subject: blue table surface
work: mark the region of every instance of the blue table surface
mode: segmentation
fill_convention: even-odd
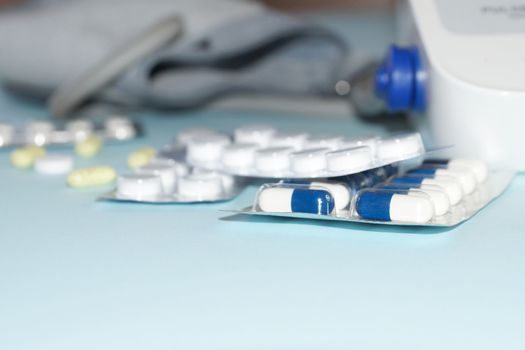
[[[97,195],[107,189],[75,190],[66,187],[64,177],[48,177],[10,167],[8,151],[0,154],[0,350],[230,349],[525,349],[525,231],[523,221],[523,199],[525,195],[525,177],[519,176],[502,196],[469,221],[451,229],[395,227],[232,215],[219,210],[240,208],[251,204],[256,187],[250,187],[233,201],[217,204],[159,206],[94,202]],[[330,118],[273,113],[200,110],[175,113],[138,112],[136,117],[143,122],[147,135],[139,140],[106,147],[100,157],[90,161],[78,161],[76,165],[109,164],[125,172],[127,154],[143,145],[161,146],[186,126],[208,126],[227,131],[243,123],[270,123],[284,129],[296,128],[349,134],[388,132],[383,127],[366,125],[353,118]],[[0,120],[22,121],[46,115],[42,107],[0,96]]]

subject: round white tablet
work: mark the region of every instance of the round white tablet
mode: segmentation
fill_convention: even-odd
[[[25,129],[25,138],[27,142],[40,146],[41,146],[49,142],[52,136],[52,134],[55,128],[52,122],[46,121],[35,121],[28,124]]]
[[[35,171],[41,174],[56,175],[68,173],[73,170],[74,163],[73,158],[70,156],[58,154],[49,154],[35,159],[34,167]]]
[[[258,150],[255,154],[255,166],[256,170],[262,172],[262,173],[277,172],[288,170],[290,165],[290,154],[295,150],[290,147],[270,147]]]
[[[424,147],[420,133],[407,133],[399,135],[380,139],[377,144],[377,158],[381,161],[401,160],[412,156],[416,156],[424,152]]]
[[[184,129],[178,133],[175,142],[184,145],[188,145],[189,141],[197,138],[200,139],[208,137],[209,135],[213,135],[217,134],[217,132],[213,130],[205,128],[196,127],[194,128],[190,128]]]
[[[335,150],[340,148],[340,144],[343,139],[343,136],[332,135],[328,135],[324,134],[326,135],[321,135],[309,136],[306,140],[303,147],[304,149],[327,148],[331,150]]]
[[[12,143],[15,131],[13,126],[9,124],[0,123],[0,147],[8,145]]]
[[[270,142],[271,147],[290,147],[297,151],[302,149],[307,138],[309,134],[299,132],[295,132],[283,133],[279,132],[274,134]]]
[[[254,165],[255,159],[255,153],[259,148],[257,144],[235,143],[237,144],[232,144],[225,147],[222,154],[221,161],[224,167],[231,169],[248,169]]]
[[[328,148],[315,148],[317,149],[312,149],[295,152],[290,155],[290,159],[291,169],[294,173],[299,174],[310,174],[321,171],[325,169],[327,165],[326,155],[329,150]]]
[[[189,162],[198,165],[208,165],[216,163],[220,160],[224,148],[232,142],[227,135],[221,134],[211,134],[204,137],[190,139],[187,145],[187,158]]]
[[[121,140],[132,138],[136,136],[136,131],[134,126],[131,120],[125,117],[116,116],[107,118],[104,122],[104,126],[108,136],[116,139]]]
[[[201,177],[219,177],[221,180],[224,192],[228,192],[231,191],[235,184],[235,178],[234,176],[215,171],[212,171],[204,169],[198,168],[194,168],[192,172],[193,175],[197,175]]]
[[[124,175],[119,177],[117,181],[117,191],[119,196],[136,199],[147,198],[154,198],[162,196],[163,190],[160,176],[137,174],[132,175]]]
[[[154,165],[161,165],[174,167],[176,175],[180,177],[181,176],[187,175],[189,172],[189,167],[186,165],[169,158],[158,157],[154,157],[150,162],[149,164]]]
[[[343,149],[327,153],[327,170],[331,172],[354,172],[368,169],[372,166],[374,160],[371,148],[367,146],[360,146],[351,148]]]
[[[340,149],[352,148],[366,146],[370,147],[372,155],[374,155],[376,150],[376,146],[379,139],[379,137],[375,136],[355,136],[357,137],[352,137],[344,138],[340,143]]]
[[[267,147],[276,131],[275,129],[269,126],[261,125],[247,125],[237,128],[234,132],[234,136],[235,142],[239,143],[250,144],[256,144],[262,147]]]
[[[157,176],[160,177],[164,194],[172,194],[175,190],[176,182],[177,178],[175,166],[167,165],[151,164],[151,163],[137,169],[136,172],[137,174]]]
[[[180,195],[187,198],[192,198],[198,200],[209,199],[211,200],[222,195],[223,191],[223,186],[222,179],[218,176],[211,176],[207,174],[192,174],[180,178],[178,189],[179,196]]]
[[[76,120],[69,121],[66,125],[66,131],[71,135],[70,137],[75,141],[80,141],[84,140],[92,134],[94,129],[94,126],[92,121],[85,119],[80,119]]]

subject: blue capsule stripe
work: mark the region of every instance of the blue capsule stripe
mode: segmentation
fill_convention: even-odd
[[[423,164],[427,164],[442,165],[448,165],[448,164],[450,160],[448,159],[427,159],[423,161]]]
[[[370,192],[365,191],[361,193],[356,203],[356,210],[359,216],[365,219],[374,220],[387,221],[391,221],[390,214],[390,204],[392,197],[395,193],[393,192],[370,191]]]
[[[417,176],[410,177],[406,176],[404,177],[396,177],[391,180],[392,184],[393,183],[410,184],[417,185],[417,187],[420,187],[425,178],[423,177],[415,177]]]
[[[329,215],[333,210],[335,206],[335,202],[331,194],[327,191],[323,190],[301,189],[294,189],[291,200],[291,206],[292,212],[307,213],[323,215]]]
[[[408,184],[400,184],[389,183],[378,186],[378,188],[386,190],[394,190],[399,194],[407,194],[410,188],[414,188],[418,187],[416,185]]]
[[[436,172],[439,169],[435,168],[418,168],[411,170],[407,173],[411,174],[415,174],[424,175],[434,176]]]

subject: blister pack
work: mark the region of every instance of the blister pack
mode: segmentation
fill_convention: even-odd
[[[106,118],[102,124],[98,124],[88,119],[79,119],[70,121],[62,125],[48,120],[35,120],[22,126],[18,127],[12,124],[0,123],[0,148],[16,147],[26,145],[44,146],[73,144],[84,140],[92,136],[96,136],[104,140],[113,140],[122,141],[132,139],[136,137],[140,134],[140,129],[138,125],[127,117],[116,116]]]
[[[167,158],[153,158],[146,164],[135,169],[134,173],[117,177],[117,185],[116,189],[99,197],[99,200],[159,204],[191,203],[208,202],[216,202],[229,200],[237,196],[245,186],[244,181],[233,176],[212,171],[194,168]]]
[[[180,132],[173,143],[164,149],[164,155],[171,158],[181,159],[194,166],[239,176],[270,178],[313,178],[332,177],[356,173],[424,155],[425,148],[419,133],[408,133],[385,137],[372,136],[352,137],[323,134],[315,135],[302,132],[280,132],[270,126],[248,125],[235,129],[232,136],[207,129],[188,129]]]
[[[401,171],[394,164],[351,175],[328,179],[285,180],[261,186],[252,205],[243,209],[230,211],[242,214],[277,216],[284,217],[397,225],[442,226],[453,226],[469,219],[503,192],[510,183],[515,174],[510,171],[488,171],[487,166],[482,161],[467,159],[428,159],[415,168]]]

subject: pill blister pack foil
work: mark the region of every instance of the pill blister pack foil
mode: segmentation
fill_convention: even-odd
[[[339,182],[333,179],[314,182],[308,181],[304,183],[299,183],[292,181],[282,181],[261,186],[252,205],[239,210],[225,210],[225,211],[239,214],[282,217],[317,220],[352,222],[386,225],[413,226],[426,226],[449,227],[457,225],[469,219],[503,193],[516,174],[512,171],[500,170],[502,171],[489,171],[485,180],[477,185],[471,193],[462,196],[459,202],[446,208],[446,212],[436,216],[435,212],[428,219],[418,222],[421,217],[421,208],[412,208],[411,203],[398,210],[397,217],[402,220],[389,218],[374,219],[360,215],[359,210],[366,211],[368,207],[359,208],[359,199],[368,197],[371,193],[374,201],[378,196],[399,194],[399,198],[405,197],[435,204],[435,198],[429,198],[436,193],[432,186],[442,189],[439,185],[427,185],[421,190],[414,189],[408,190],[400,190],[382,189],[396,178],[404,178],[402,173],[393,176],[386,180],[370,187],[350,188],[347,182]],[[335,185],[347,186],[349,193],[349,199],[348,204],[341,208],[337,208],[337,204],[330,206],[317,198],[317,213],[287,211],[286,207],[280,207],[271,202],[268,208],[261,208],[269,203],[263,196],[270,191],[278,189],[285,198],[288,191],[300,192],[315,191],[326,191],[332,194],[337,200],[337,192],[333,190]],[[372,206],[377,213],[377,206],[374,202]],[[408,216],[403,220],[403,212]],[[277,198],[282,202],[284,198]],[[406,196],[409,191],[411,196]],[[277,211],[271,211],[272,207]],[[297,210],[301,210],[300,205]]]
[[[162,149],[163,156],[183,161],[194,166],[238,176],[266,178],[315,178],[332,177],[356,173],[424,155],[426,151],[420,133],[405,133],[387,137],[369,136],[348,137],[343,135],[313,134],[301,132],[282,132],[268,126],[256,125],[247,125],[235,129],[232,136],[209,129],[189,129],[181,131],[172,143]]]
[[[88,119],[77,119],[62,123],[46,120],[34,120],[23,125],[19,125],[4,123],[0,123],[0,149],[28,145],[45,146],[74,144],[95,135],[105,141],[123,141],[133,139],[141,135],[141,128],[137,123],[126,117],[118,116],[114,117],[108,117],[101,123],[96,123]]]
[[[117,178],[117,188],[97,198],[104,201],[126,202],[156,204],[199,203],[227,201],[237,196],[246,186],[247,180],[229,175],[191,167],[178,163],[171,159],[161,158],[155,158],[147,165],[136,169],[134,173],[122,175]]]

